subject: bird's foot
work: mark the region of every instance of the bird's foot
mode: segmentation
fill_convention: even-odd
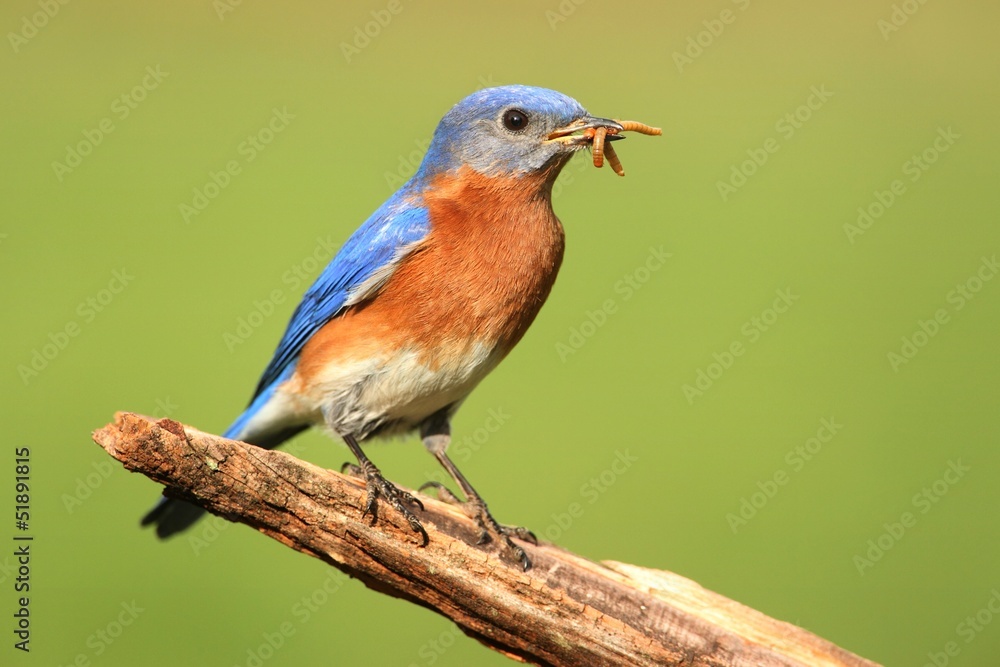
[[[412,530],[421,536],[422,546],[426,546],[429,540],[427,533],[421,523],[407,506],[414,506],[423,511],[424,507],[421,501],[408,492],[401,490],[383,477],[379,469],[369,461],[364,461],[361,467],[347,462],[341,467],[341,472],[363,479],[366,484],[367,494],[362,516],[372,515],[372,525],[378,520],[378,500],[380,496],[406,519]]]
[[[469,516],[475,520],[479,528],[478,544],[485,544],[492,541],[500,543],[502,556],[506,555],[521,565],[524,571],[530,569],[532,564],[524,549],[513,542],[512,537],[537,545],[537,539],[531,531],[523,527],[500,524],[491,515],[484,501],[476,495],[464,502],[441,483],[430,481],[421,486],[418,490],[434,489],[439,499],[462,508]]]

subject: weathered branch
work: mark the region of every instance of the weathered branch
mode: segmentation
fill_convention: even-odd
[[[201,432],[171,420],[154,421],[131,413],[118,413],[115,422],[95,432],[94,439],[129,470],[140,472],[168,487],[168,494],[197,504],[229,520],[244,523],[294,549],[315,556],[382,592],[415,602],[450,618],[467,634],[512,657],[541,665],[842,666],[875,665],[814,635],[711,592],[678,575],[615,562],[594,563],[550,544],[524,545],[535,565],[527,573],[499,558],[491,546],[475,546],[477,526],[459,508],[430,498],[422,498],[427,511],[417,513],[430,535],[427,546],[419,546],[408,524],[396,512],[384,507],[376,524],[360,516],[365,490],[361,481],[303,462],[286,453],[267,450]]]

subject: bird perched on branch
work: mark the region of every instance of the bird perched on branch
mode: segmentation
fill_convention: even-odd
[[[553,182],[575,152],[592,144],[595,134],[610,141],[625,129],[617,121],[593,117],[575,100],[552,90],[521,85],[482,89],[459,102],[441,120],[419,170],[352,235],[302,298],[248,406],[223,436],[272,449],[310,426],[323,425],[344,440],[359,463],[354,471],[365,479],[367,495],[363,513],[376,516],[380,499],[399,512],[426,543],[427,535],[414,511],[422,506],[417,498],[388,482],[360,446],[371,438],[418,431],[425,446],[453,478],[465,497],[464,506],[481,528],[481,541],[498,540],[505,555],[530,568],[528,555],[510,537],[532,540],[530,532],[497,523],[483,500],[449,458],[450,420],[465,398],[522,338],[550,292],[563,256],[564,231],[549,201]],[[164,498],[143,518],[143,525],[155,524],[158,536],[167,537],[193,524],[203,510],[182,501]],[[457,502],[443,487],[439,493]]]

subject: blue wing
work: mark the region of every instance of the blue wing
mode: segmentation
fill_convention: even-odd
[[[416,249],[429,233],[430,225],[427,209],[414,202],[417,198],[415,186],[405,186],[372,215],[348,240],[306,293],[293,315],[270,363],[265,370],[248,407],[225,432],[226,437],[242,439],[262,447],[272,448],[309,426],[284,419],[281,414],[268,414],[268,406],[278,386],[292,375],[303,347],[315,332],[350,305],[361,302],[375,295],[405,257]],[[165,538],[189,527],[204,513],[202,509],[187,503],[164,497],[142,518],[142,525],[156,524],[158,537]]]
[[[372,297],[392,274],[400,262],[426,238],[430,228],[428,209],[415,203],[412,193],[405,187],[383,204],[348,240],[306,293],[293,315],[271,361],[261,377],[250,404],[280,379],[286,379],[305,344],[317,330],[349,306]]]

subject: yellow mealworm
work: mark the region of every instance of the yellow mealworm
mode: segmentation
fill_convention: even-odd
[[[608,132],[607,128],[601,127],[596,129],[592,142],[592,153],[594,166],[599,168],[603,166],[605,150],[611,155],[612,151],[609,143],[605,148],[605,138]]]
[[[662,134],[662,130],[660,128],[652,127],[642,123],[634,121],[626,121],[616,120],[617,123],[622,126],[623,131],[632,131],[647,135],[658,136]]]
[[[623,167],[611,143],[609,141],[604,148],[604,152],[612,169],[620,176],[624,176],[625,174]]]
[[[663,130],[635,121],[626,121],[616,120],[622,129],[604,127],[588,128],[583,131],[583,136],[591,142],[592,157],[594,166],[598,168],[602,167],[606,157],[614,172],[620,176],[625,176],[624,169],[611,143],[607,139],[622,132],[630,131],[653,136],[661,135]]]

